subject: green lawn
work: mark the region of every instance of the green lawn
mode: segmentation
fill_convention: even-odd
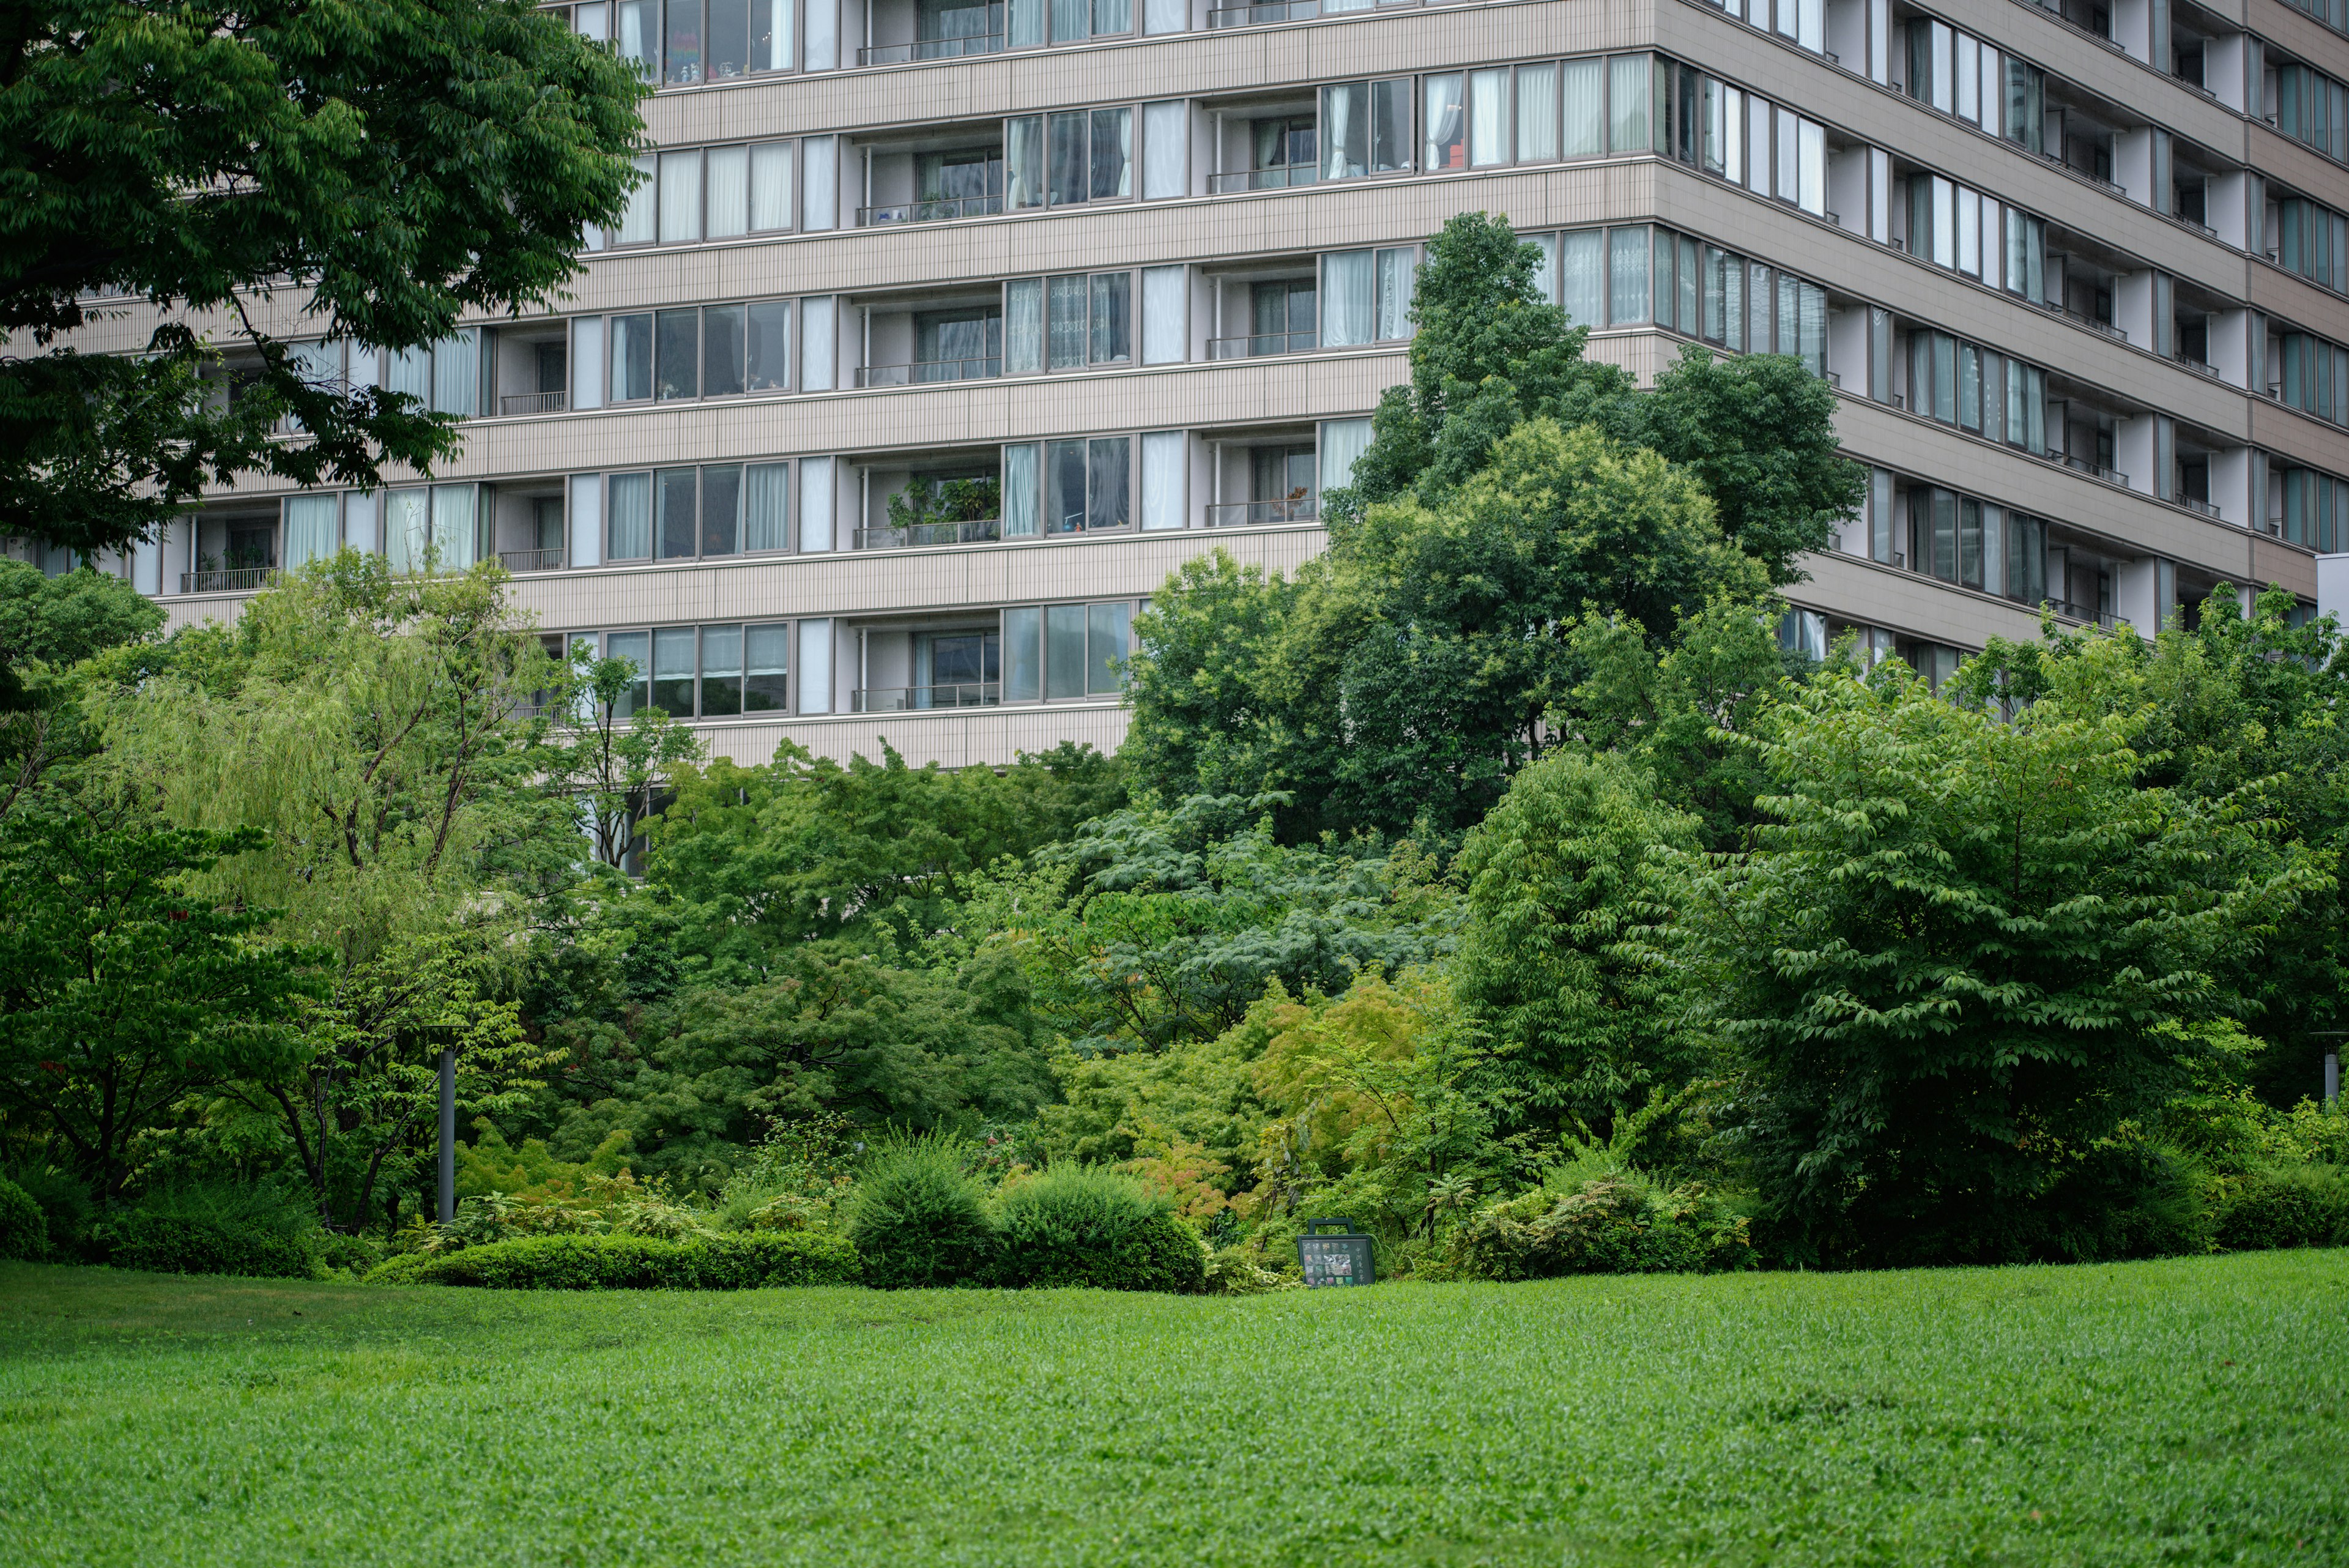
[[[522,1295],[212,1280],[0,1264],[0,1563],[2086,1563],[2349,1562],[2349,1253],[2323,1251],[2070,1269],[1586,1280],[1514,1287],[1395,1285],[1232,1301],[1033,1293]]]

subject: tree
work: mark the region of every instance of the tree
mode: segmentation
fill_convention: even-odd
[[[300,1000],[316,989],[306,971],[318,954],[262,937],[276,911],[220,904],[191,893],[189,883],[221,857],[257,848],[260,835],[164,827],[130,814],[95,819],[51,812],[18,812],[0,822],[0,877],[10,895],[0,906],[0,1102],[17,1128],[48,1134],[103,1193],[119,1192],[129,1174],[127,1147],[186,1095],[235,1078],[278,1079],[298,1067],[307,1049],[296,1020]]]
[[[2106,1241],[2065,1217],[2075,1191],[2113,1179],[2127,1124],[2156,1110],[2213,1045],[2200,1023],[2238,1010],[2222,981],[2331,868],[2301,852],[2275,862],[2243,819],[2259,808],[2255,787],[2208,801],[2137,783],[2144,717],[2026,708],[2013,718],[1937,699],[1895,661],[1864,682],[1849,670],[1826,668],[1765,717],[1756,740],[1773,787],[1752,851],[1699,866],[1682,908],[1694,1019],[1739,1056],[1744,1143],[1785,1251],[1807,1262],[1984,1261],[2095,1253]],[[2116,1205],[2097,1202],[2089,1229],[2109,1224]]]
[[[637,708],[624,715],[618,706],[624,694],[643,689],[644,673],[630,659],[597,657],[589,639],[581,639],[569,653],[568,679],[553,697],[553,705],[570,718],[541,751],[551,791],[577,804],[595,864],[619,868],[641,835],[646,819],[657,810],[657,798],[679,770],[689,770],[701,756],[698,738],[661,709]]]
[[[1454,989],[1487,1033],[1491,1058],[1481,1078],[1504,1128],[1608,1137],[1617,1117],[1644,1104],[1654,1091],[1676,1091],[1700,1071],[1703,1052],[1680,1019],[1679,978],[1665,962],[1661,935],[1671,915],[1665,857],[1696,847],[1696,821],[1661,801],[1654,780],[1618,754],[1562,752],[1517,773],[1502,802],[1468,836],[1453,872],[1465,886],[1465,919],[1454,968]]]
[[[164,620],[162,610],[119,578],[85,569],[51,577],[26,563],[0,560],[0,816],[36,796],[61,761],[87,756],[95,743],[78,698],[81,682],[67,670],[108,649],[147,641]]]
[[[28,333],[47,352],[0,360],[0,529],[91,552],[143,537],[212,484],[257,472],[285,481],[377,487],[387,461],[425,469],[455,449],[453,422],[403,394],[344,383],[288,343],[296,334],[398,351],[448,337],[460,313],[513,309],[547,301],[577,272],[582,224],[616,223],[633,182],[643,84],[630,66],[523,0],[387,0],[337,8],[278,0],[225,5],[134,0],[50,0],[10,7],[0,39],[0,334]],[[103,296],[131,296],[174,314],[132,354],[57,347],[56,335],[104,323]],[[234,343],[242,361],[223,379],[215,331]]]

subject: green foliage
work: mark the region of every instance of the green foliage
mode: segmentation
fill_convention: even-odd
[[[1679,983],[1661,948],[1672,890],[1665,857],[1695,847],[1695,822],[1660,801],[1654,781],[1616,753],[1559,753],[1517,773],[1501,804],[1469,834],[1454,870],[1465,882],[1467,916],[1455,968],[1457,994],[1489,1033],[1488,1086],[1510,1126],[1548,1130],[1580,1122],[1600,1130],[1658,1088],[1676,1088],[1698,1072],[1703,1055],[1696,1039],[1678,1024]]]
[[[589,1201],[595,1184],[609,1182],[628,1171],[629,1135],[616,1128],[581,1161],[556,1159],[543,1138],[525,1138],[519,1147],[511,1146],[486,1116],[473,1121],[474,1140],[457,1146],[457,1191],[460,1199],[501,1193],[521,1201],[580,1206]]]
[[[1174,1216],[1170,1200],[1127,1176],[1096,1167],[1061,1164],[1004,1189],[996,1210],[1000,1248],[997,1267],[999,1282],[1019,1286],[1083,1286],[1116,1290],[1196,1291],[1202,1287],[1205,1252],[1195,1234]]]
[[[0,1177],[0,1259],[42,1259],[51,1251],[47,1218],[41,1207],[16,1183]]]
[[[1701,1187],[1662,1191],[1651,1181],[1628,1172],[1598,1179],[1563,1194],[1545,1187],[1477,1210],[1454,1236],[1446,1264],[1457,1277],[1513,1281],[1585,1273],[1691,1272],[1750,1267],[1754,1260],[1744,1220],[1711,1199]]]
[[[222,857],[256,848],[258,836],[17,812],[0,821],[0,881],[10,892],[0,910],[0,1106],[12,1125],[55,1137],[87,1178],[109,1194],[125,1181],[129,1144],[187,1094],[235,1078],[282,1081],[307,1054],[295,1020],[302,999],[316,988],[305,971],[314,953],[264,939],[274,910],[216,904],[190,888]]]
[[[874,1153],[861,1176],[845,1213],[847,1234],[864,1261],[864,1282],[885,1290],[985,1283],[997,1267],[998,1237],[986,1190],[965,1168],[966,1147],[952,1138],[928,1136],[895,1141]]]
[[[887,511],[891,527],[902,529],[937,524],[1000,518],[1000,483],[991,476],[939,480],[918,478],[888,497]]]
[[[2239,818],[2251,800],[2199,801],[2137,785],[2138,721],[2033,707],[2011,719],[1937,699],[1897,663],[1868,683],[1830,668],[1769,712],[1756,742],[1775,789],[1750,853],[1700,867],[1683,908],[1697,1016],[1740,1055],[1742,1137],[1778,1241],[1795,1260],[2011,1259],[2067,1252],[2066,1182],[2130,1121],[2158,1108],[2217,1047],[2182,1027],[2229,1010],[2218,972],[2254,948],[2317,877],[2307,857],[2271,851]]]
[[[73,665],[109,649],[147,639],[162,625],[163,609],[119,577],[93,570],[75,570],[52,577],[29,563],[0,559],[0,669],[15,670],[33,660],[56,670]]]
[[[98,316],[86,302],[103,288],[152,300],[178,314],[233,318],[237,393],[227,398],[217,349],[173,319],[135,355],[54,349],[0,361],[0,533],[37,535],[86,550],[123,545],[148,533],[205,488],[255,472],[290,482],[377,487],[388,462],[426,469],[456,448],[453,422],[399,395],[319,376],[243,309],[244,291],[274,285],[301,291],[304,333],[401,350],[447,336],[459,317],[551,301],[578,271],[581,225],[616,222],[633,182],[643,85],[627,64],[522,0],[418,0],[329,10],[277,0],[225,8],[57,0],[15,8],[0,112],[0,330],[40,344]]]
[[[546,1236],[501,1241],[429,1256],[414,1264],[394,1258],[369,1274],[367,1282],[439,1284],[510,1290],[661,1289],[733,1290],[856,1283],[861,1271],[857,1251],[846,1239],[827,1233],[709,1234],[678,1240],[636,1235]]]
[[[585,817],[596,866],[617,868],[641,842],[643,823],[662,789],[701,759],[700,743],[695,733],[660,708],[636,707],[623,714],[622,699],[634,702],[647,675],[629,659],[597,657],[592,637],[574,641],[560,687],[552,694],[557,710],[569,711],[571,722],[547,738],[538,753],[549,792],[574,804]]]
[[[2349,1175],[2336,1166],[2311,1165],[2273,1167],[2227,1181],[2216,1210],[2215,1244],[2227,1250],[2349,1246]]]
[[[70,1170],[44,1160],[18,1163],[5,1171],[4,1178],[24,1192],[42,1212],[46,1236],[53,1257],[78,1256],[86,1250],[91,1226],[100,1210],[87,1181]]]
[[[317,1272],[320,1239],[315,1215],[288,1189],[274,1184],[259,1186],[216,1182],[156,1189],[141,1195],[135,1205],[109,1211],[92,1225],[92,1239],[101,1255],[115,1267],[165,1272],[307,1278]]]

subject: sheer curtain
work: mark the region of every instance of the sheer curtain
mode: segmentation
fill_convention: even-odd
[[[1544,302],[1554,306],[1561,303],[1558,280],[1559,236],[1553,233],[1526,236],[1527,241],[1541,250],[1543,258],[1536,277],[1537,291]]]
[[[801,369],[800,386],[802,390],[828,390],[833,388],[836,348],[835,306],[833,296],[815,296],[801,301]]]
[[[1005,537],[1031,536],[1039,533],[1039,490],[1038,449],[1034,443],[1007,444],[1002,451],[1001,530]]]
[[[1145,530],[1173,530],[1184,526],[1187,437],[1182,431],[1144,433],[1142,439],[1141,493],[1141,527]]]
[[[1650,56],[1613,56],[1609,61],[1610,80],[1609,107],[1611,151],[1618,152],[1646,151],[1650,144]]]
[[[1368,83],[1354,83],[1324,88],[1321,96],[1321,133],[1324,139],[1322,177],[1330,180],[1361,175],[1367,171],[1367,136],[1366,115]]]
[[[1644,226],[1617,228],[1608,231],[1609,255],[1609,305],[1607,318],[1613,325],[1643,323],[1649,319],[1648,289],[1650,262],[1648,231]]]
[[[1004,370],[1007,375],[1036,374],[1043,369],[1043,280],[1040,278],[1015,279],[1005,286]]]
[[[802,458],[800,462],[800,549],[803,552],[828,552],[833,548],[834,512],[834,461],[829,456]]]
[[[836,140],[833,136],[805,137],[802,143],[806,159],[802,178],[802,229],[811,232],[831,231],[837,226],[839,161]]]
[[[750,149],[747,143],[709,150],[708,217],[706,232],[710,238],[734,237],[750,231],[749,192]]]
[[[1605,150],[1604,88],[1601,60],[1592,58],[1563,62],[1561,68],[1563,119],[1562,157],[1571,158],[1600,155]]]
[[[1424,102],[1423,119],[1425,139],[1423,170],[1431,173],[1464,166],[1465,140],[1464,132],[1461,76],[1454,74],[1428,76],[1423,79]]]
[[[348,546],[366,555],[377,554],[378,545],[377,517],[378,497],[372,493],[352,492],[345,495],[344,538]]]
[[[614,562],[650,558],[651,549],[652,481],[648,472],[611,475],[608,486],[608,558]]]
[[[1045,43],[1046,0],[1009,0],[1009,13],[1008,26],[1009,46],[1013,48],[1034,47]]]
[[[830,713],[833,710],[833,623],[828,618],[799,621],[800,712],[810,714]]]
[[[431,405],[436,411],[470,418],[477,411],[480,374],[479,340],[477,329],[464,328],[435,344],[432,352],[432,388]]]
[[[756,26],[761,30],[761,36],[754,43],[753,57],[766,69],[781,70],[791,68],[793,61],[795,0],[763,0],[755,8]]]
[[[1189,23],[1189,6],[1186,0],[1144,0],[1143,31],[1150,35],[1178,33],[1187,30]]]
[[[1558,95],[1557,65],[1550,63],[1518,67],[1516,75],[1516,161],[1520,162],[1547,161],[1558,159]]]
[[[746,473],[745,529],[743,545],[746,552],[770,552],[789,548],[789,463],[751,464]]]
[[[291,571],[316,560],[331,558],[338,548],[337,529],[339,497],[333,494],[290,497],[284,505],[284,566]]]
[[[1410,315],[1415,289],[1416,251],[1410,248],[1394,248],[1377,251],[1377,288],[1375,340],[1382,342],[1401,341],[1413,336]]]
[[[1319,487],[1324,493],[1350,484],[1354,465],[1371,440],[1371,421],[1367,418],[1325,421],[1320,424],[1319,459]]]
[[[430,407],[432,351],[427,347],[399,350],[386,356],[385,389],[411,396],[420,406]]]
[[[1143,192],[1145,199],[1157,200],[1178,198],[1187,194],[1188,105],[1182,100],[1145,104],[1143,109]]]
[[[660,154],[658,236],[662,243],[688,242],[702,237],[702,157],[699,150]]]
[[[1145,364],[1180,363],[1187,359],[1186,268],[1177,265],[1143,269],[1143,359]]]
[[[1006,121],[1006,211],[1015,211],[1043,205],[1045,171],[1043,119],[1033,115],[1012,118]]]
[[[1320,345],[1325,348],[1363,345],[1373,341],[1374,319],[1373,254],[1368,250],[1326,254],[1322,259]]]
[[[1090,36],[1091,11],[1090,0],[1050,0],[1050,41],[1056,43],[1081,40]]]
[[[1494,166],[1508,161],[1507,70],[1487,69],[1469,74],[1469,161],[1472,166]]]
[[[411,574],[421,570],[429,541],[429,493],[422,488],[394,491],[386,495],[385,527],[388,563],[395,574]]]
[[[476,486],[470,484],[432,486],[430,527],[435,568],[445,571],[464,571],[477,560],[478,495]]]
[[[629,195],[628,203],[622,218],[616,243],[622,244],[647,244],[655,240],[657,202],[656,178],[657,161],[652,154],[635,159],[634,165],[641,178]]]
[[[754,232],[789,230],[792,222],[792,143],[787,140],[756,143],[750,150],[748,216],[750,228]]]

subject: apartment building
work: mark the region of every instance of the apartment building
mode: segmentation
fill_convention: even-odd
[[[468,421],[460,460],[383,493],[226,492],[111,566],[164,602],[175,624],[230,617],[268,576],[347,544],[408,564],[501,558],[551,638],[590,639],[644,670],[636,700],[692,719],[715,753],[759,762],[786,735],[834,757],[891,742],[914,761],[991,762],[1069,739],[1114,748],[1133,616],[1183,559],[1213,549],[1287,572],[1325,545],[1318,497],[1346,480],[1381,389],[1407,376],[1408,306],[1420,247],[1454,213],[1496,211],[1543,248],[1545,288],[1591,331],[1588,353],[1650,379],[1690,345],[1797,355],[1837,388],[1840,440],[1872,472],[1867,504],[1794,590],[1785,637],[1816,649],[1847,631],[1937,676],[1990,635],[2033,636],[2043,602],[2069,621],[2154,627],[2225,583],[2281,583],[2314,606],[2320,557],[2349,545],[2349,0],[1652,0],[1383,4],[1370,0],[596,0],[555,9],[656,79],[645,183],[616,230],[585,235],[585,270],[559,315],[481,322],[424,352],[309,346],[320,372],[407,389]],[[137,309],[86,337],[129,349],[153,325]],[[301,336],[298,299],[262,302],[275,329]]]

